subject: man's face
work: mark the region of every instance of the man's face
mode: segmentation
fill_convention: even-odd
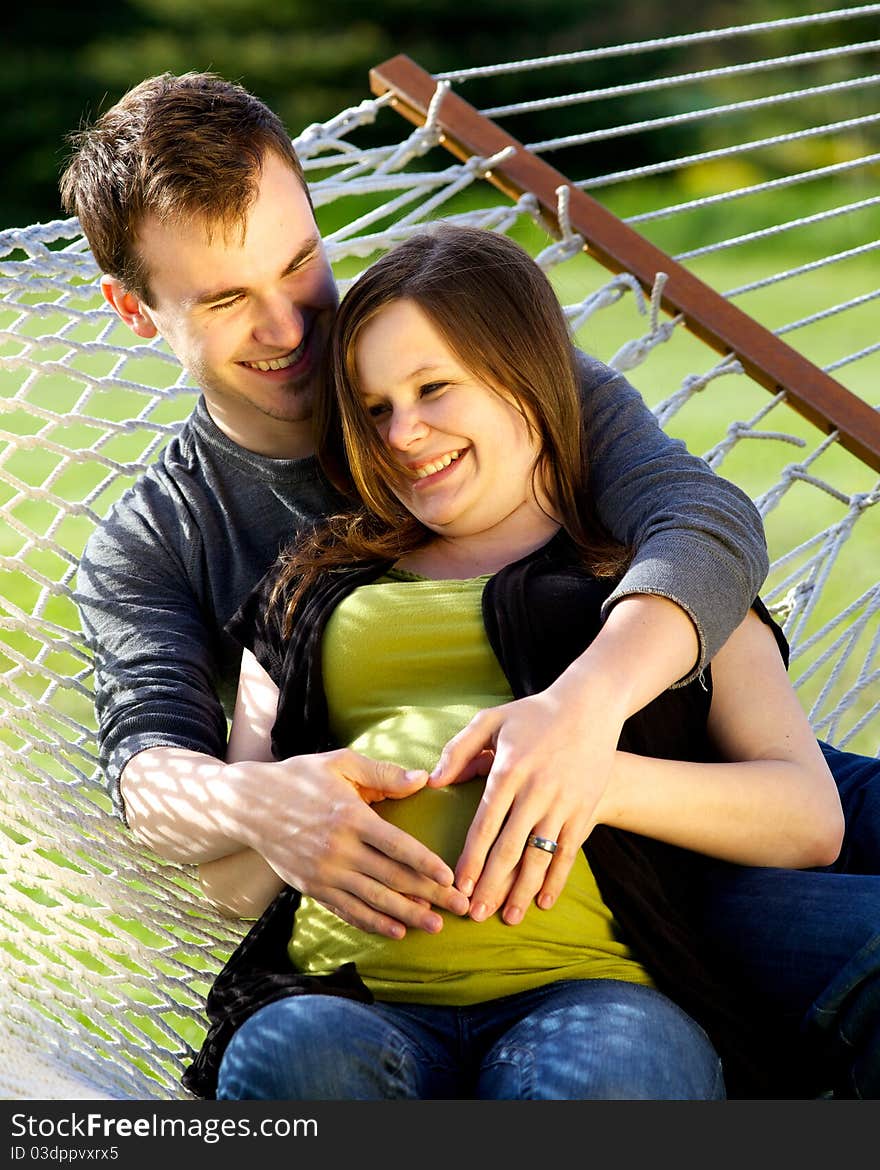
[[[338,302],[337,290],[305,192],[293,171],[276,155],[269,152],[264,161],[258,196],[248,215],[245,233],[215,229],[209,236],[203,221],[162,222],[154,216],[145,220],[136,244],[146,264],[154,307],[140,306],[141,313],[159,332],[204,393],[210,415],[225,434],[247,449],[276,458],[299,457],[313,451],[311,420],[313,396],[321,370],[328,335]]]

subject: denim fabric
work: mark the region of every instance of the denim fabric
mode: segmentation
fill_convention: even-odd
[[[863,756],[842,751],[819,741],[824,756],[837,784],[845,815],[846,827],[843,845],[838,859],[825,869],[831,872],[880,875],[880,758]]]
[[[880,759],[845,753],[822,743],[822,748],[839,788],[848,826],[840,858],[831,866],[806,871],[710,865],[699,903],[703,935],[717,946],[727,961],[774,1003],[792,1026],[792,1043],[798,1045],[813,1079],[816,1096],[874,1099],[880,1097]]]
[[[725,962],[775,1005],[790,1027],[791,1042],[811,1077],[814,1096],[880,1099],[880,759],[841,752],[823,743],[822,748],[840,789],[847,825],[842,854],[832,866],[804,871],[707,863],[704,884],[693,894],[703,936],[719,950]],[[220,1096],[296,1099],[291,1093],[310,1062],[292,1057],[294,999],[276,1004],[281,1022],[278,1030],[268,1007],[257,1013],[230,1045],[221,1074]],[[428,1040],[409,1038],[419,1013],[450,1013],[457,1021],[459,1009],[431,1009],[380,1005],[370,1017],[389,1039],[389,1052],[416,1051]],[[429,1085],[399,1081],[402,1096],[458,1096],[463,1088],[459,1073],[450,1081],[448,1053],[437,1058],[432,1040]],[[462,1034],[487,1052],[496,1042],[491,1029],[507,1027],[509,1021],[494,1013],[498,1003],[463,1010]],[[494,1088],[475,1075],[471,1090],[486,1096],[522,1096],[523,1085]],[[353,1011],[355,1019],[362,1019],[363,1005],[328,1000],[328,1013]],[[336,1057],[351,1076],[354,1047],[343,1028],[343,1059]],[[591,1068],[577,1076],[597,1076],[589,1095],[602,1096],[602,1069]],[[270,1043],[280,1049],[272,1060],[260,1059]],[[373,1053],[366,1064],[375,1070],[384,1068]],[[387,1012],[401,1014],[395,1027],[383,1017]],[[665,1095],[655,1082],[646,1095]],[[302,1099],[319,1098],[308,1085]],[[589,1092],[582,1084],[574,1095],[583,1099]],[[490,1010],[488,1020],[477,1019],[484,1007]],[[578,1061],[591,1046],[580,1043]],[[651,1070],[640,1069],[639,1076],[653,1078]],[[307,996],[310,1006],[319,1002],[317,997]]]
[[[652,988],[613,980],[562,981],[531,991],[463,1008],[384,1003],[364,1004],[336,997],[305,995],[280,1000],[261,1009],[236,1032],[223,1057],[218,1084],[217,1099],[326,1100],[427,1099],[548,1100],[723,1099],[725,1095],[720,1062],[703,1030],[671,1001]]]

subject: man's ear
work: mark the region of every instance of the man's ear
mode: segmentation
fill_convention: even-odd
[[[106,300],[123,321],[130,327],[137,336],[147,339],[153,339],[159,331],[151,318],[149,308],[135,296],[124,288],[117,278],[104,274],[101,278],[101,290]]]

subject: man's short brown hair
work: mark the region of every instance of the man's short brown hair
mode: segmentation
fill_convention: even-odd
[[[163,220],[201,218],[208,232],[244,229],[249,208],[255,200],[265,155],[271,150],[288,163],[309,195],[302,169],[289,135],[279,117],[247,90],[212,73],[194,72],[178,75],[167,73],[142,81],[89,126],[69,136],[73,152],[60,181],[61,200],[67,213],[77,216],[101,271],[119,279],[125,288],[150,305],[149,275],[137,250],[138,227],[146,216],[155,215]]]

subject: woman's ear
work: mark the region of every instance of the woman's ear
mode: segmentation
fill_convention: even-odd
[[[136,296],[125,289],[117,278],[103,274],[101,281],[101,290],[106,300],[123,321],[130,327],[137,336],[150,340],[157,335],[158,330],[150,315],[149,309]]]

